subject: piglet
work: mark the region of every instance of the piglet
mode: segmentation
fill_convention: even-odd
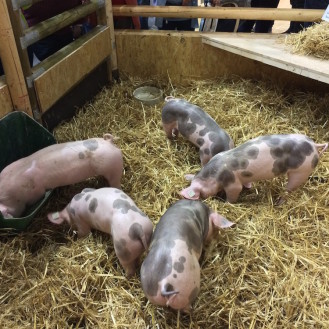
[[[95,138],[84,140],[51,145],[36,152],[24,158],[18,160],[5,167],[0,174],[0,210],[5,218],[18,217],[23,213],[26,207],[35,203],[49,190],[62,186],[78,183],[92,176],[104,176],[110,186],[120,188],[120,184],[123,170],[123,159],[121,150],[115,145],[111,134],[106,134],[101,138]]]
[[[207,205],[200,201],[179,200],[170,207],[160,219],[153,234],[149,252],[141,266],[141,282],[143,291],[150,302],[156,305],[164,306],[168,306],[176,310],[181,310],[186,313],[190,312],[191,304],[198,296],[200,289],[200,269],[199,260],[204,242],[209,241],[215,228],[225,228],[234,225],[222,216],[212,211]]]
[[[171,139],[177,137],[180,133],[198,148],[201,162],[201,165],[205,165],[214,155],[220,152],[228,150],[234,147],[234,144],[228,133],[219,126],[211,116],[210,116],[199,107],[188,102],[182,99],[179,99],[170,96],[166,97],[166,103],[162,110],[162,122],[163,128],[168,138]]]
[[[282,175],[287,174],[288,178],[287,191],[291,192],[307,181],[308,178],[318,163],[319,157],[328,147],[328,143],[322,144],[316,144],[311,139],[304,135],[300,134],[289,134],[285,135],[272,135],[262,136],[252,139],[233,149],[216,155],[194,176],[187,175],[188,179],[192,180],[190,187],[183,189],[179,194],[188,199],[195,200],[215,195],[219,192],[225,190],[227,201],[232,203],[236,202],[243,186],[250,186],[251,182],[269,179]],[[280,204],[285,200],[281,197],[276,203]]]
[[[153,225],[149,218],[139,209],[131,198],[121,190],[116,188],[104,188],[96,189],[86,188],[80,193],[74,196],[69,204],[61,211],[48,214],[48,219],[55,224],[61,224],[65,221],[76,230],[78,237],[83,237],[89,234],[92,228],[108,234],[112,236],[115,251],[120,263],[129,277],[135,273],[140,257],[144,251],[148,249],[153,229]]]

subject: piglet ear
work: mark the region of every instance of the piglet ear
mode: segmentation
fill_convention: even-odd
[[[53,212],[55,213],[49,213],[47,216],[50,221],[55,224],[59,224],[58,225],[63,223],[64,219],[64,217],[59,214],[61,213],[57,212]]]
[[[180,193],[180,195],[187,199],[192,200],[198,200],[200,196],[200,192],[194,190],[190,187],[183,189]]]
[[[195,175],[191,174],[187,174],[184,176],[187,181],[192,181]]]
[[[226,218],[219,214],[214,212],[213,211],[210,215],[210,219],[214,225],[215,227],[220,228],[227,228],[232,226],[236,224],[232,222],[226,219]]]

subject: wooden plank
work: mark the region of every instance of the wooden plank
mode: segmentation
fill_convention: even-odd
[[[81,5],[73,8],[37,24],[24,30],[24,35],[20,39],[21,45],[23,49],[27,48],[30,45],[48,36],[61,29],[94,12],[100,7],[104,6],[104,0],[100,0],[97,2],[93,0],[89,4]]]
[[[91,71],[111,54],[110,33],[109,27],[103,27],[102,31],[90,37],[89,34],[85,35],[86,39],[76,50],[66,56],[61,60],[56,63],[34,80],[34,85],[42,113],[48,109],[58,100],[64,95]],[[49,58],[42,62],[44,62],[53,60],[50,56]]]
[[[231,77],[236,76],[247,79],[268,81],[272,84],[276,84],[286,90],[316,91],[320,93],[328,92],[328,85],[263,63],[210,46],[202,42],[203,33],[197,32],[161,31],[149,30],[136,31],[131,30],[115,30],[118,61],[118,66],[120,73],[141,78],[145,80],[156,76],[176,84],[188,85],[191,79],[212,79],[225,76]],[[213,35],[218,35],[216,31]]]
[[[16,10],[23,7],[24,6],[31,5],[45,0],[15,0],[17,1],[12,1],[14,10]]]
[[[0,55],[6,76],[7,86],[8,86],[12,102],[15,110],[23,111],[27,113],[28,115],[33,116],[27,88],[25,81],[21,63],[16,44],[13,30],[9,16],[6,0],[1,0],[0,5]]]
[[[285,70],[313,79],[326,83],[329,83],[329,61],[319,59],[313,56],[307,56],[296,54],[292,54],[284,43],[285,35],[269,34],[258,34],[238,33],[234,34],[228,33],[219,33],[215,35],[204,34],[202,38],[203,42],[207,44],[236,54],[242,56]]]
[[[25,77],[31,75],[31,67],[28,54],[27,49],[22,49],[20,46],[20,41],[19,41],[23,34],[23,30],[22,21],[20,10],[14,10],[12,6],[12,2],[9,0],[7,0],[8,10],[15,38],[16,45],[20,60],[20,62],[24,76]],[[26,81],[27,85],[27,89],[29,97],[29,101],[31,106],[34,119],[40,122],[40,113],[34,89],[32,85],[29,85]]]
[[[321,21],[325,9],[308,9],[272,8],[223,7],[206,7],[184,6],[119,6],[113,6],[113,16],[131,16],[154,17],[187,18],[212,18],[229,19],[264,20],[275,20],[309,22]]]
[[[3,76],[1,77],[0,78],[0,118],[9,113],[12,111],[13,111],[13,105],[11,101],[9,90],[7,85],[5,82],[5,77]]]
[[[110,29],[110,35],[111,47],[112,51],[110,59],[108,61],[108,71],[109,81],[112,81],[112,77],[116,79],[118,79],[118,74],[119,76],[118,69],[117,59],[116,48],[114,30],[114,25],[112,7],[112,1],[106,1],[105,6],[105,8],[98,11],[98,20],[99,24],[105,25],[109,27]]]

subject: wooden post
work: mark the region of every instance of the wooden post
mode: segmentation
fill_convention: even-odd
[[[25,111],[28,115],[33,116],[31,102],[30,104],[29,96],[18,51],[15,40],[15,37],[8,11],[6,0],[1,0],[0,7],[0,54],[6,77],[6,81],[8,86],[14,109],[14,110]]]
[[[111,52],[111,56],[110,60],[108,64],[109,75],[109,79],[111,82],[112,78],[112,77],[117,80],[119,77],[117,58],[116,47],[114,29],[113,15],[112,6],[112,1],[110,0],[106,0],[105,5],[105,11],[103,11],[101,15],[97,16],[101,24],[108,26],[110,29]]]
[[[13,106],[10,95],[8,87],[6,83],[5,82],[5,76],[1,76],[0,79],[0,105],[1,103],[0,110],[0,118],[13,111]]]
[[[37,98],[33,84],[33,81],[29,81],[28,76],[29,78],[32,74],[31,66],[29,60],[27,49],[22,49],[20,43],[20,39],[23,34],[23,28],[21,22],[20,10],[14,10],[12,6],[12,0],[7,0],[7,7],[13,30],[16,43],[16,47],[19,57],[22,70],[25,80],[26,85],[33,118],[39,122],[41,122],[41,115],[38,104]]]

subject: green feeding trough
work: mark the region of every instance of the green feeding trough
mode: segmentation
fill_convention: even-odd
[[[0,119],[0,146],[1,150],[0,165],[0,172],[11,163],[19,159],[30,155],[43,148],[56,143],[54,136],[45,128],[29,116],[23,112],[13,112]],[[7,229],[24,230],[29,225],[36,214],[49,198],[52,192],[53,191],[48,191],[41,200],[32,206],[26,209],[20,218],[13,218],[7,219],[3,217],[0,211],[0,229],[6,228]]]

